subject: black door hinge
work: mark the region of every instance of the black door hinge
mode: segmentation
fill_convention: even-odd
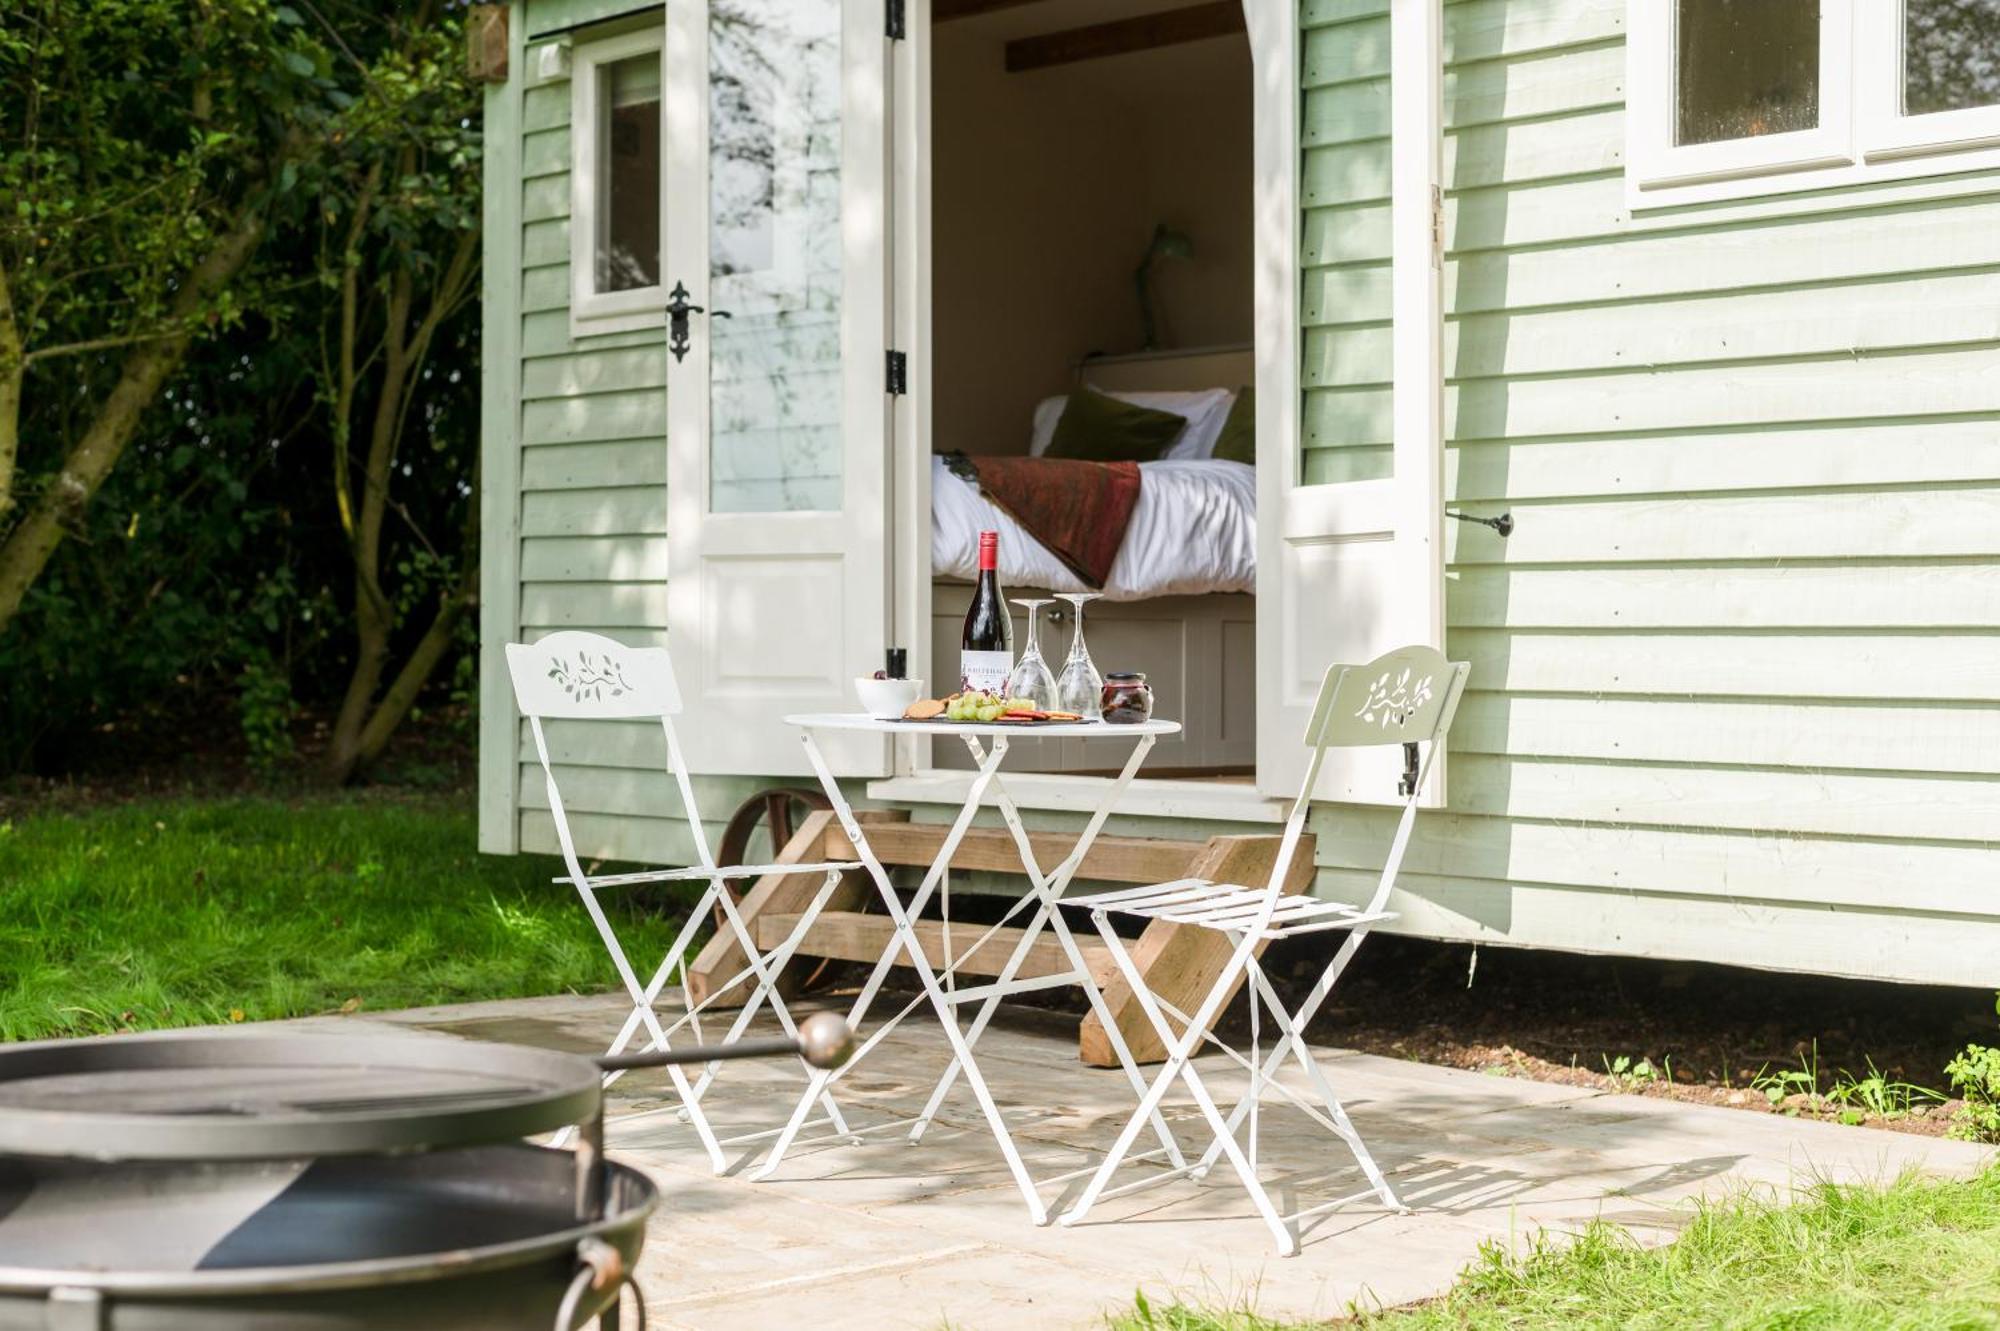
[[[906,16],[906,0],[885,0],[886,5],[885,22],[885,31],[888,39],[895,41],[905,40],[907,35]]]
[[[907,395],[907,357],[905,352],[898,350],[888,350],[886,357],[886,392],[890,395]]]

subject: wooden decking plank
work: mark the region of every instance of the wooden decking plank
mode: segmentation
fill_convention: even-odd
[[[887,915],[828,909],[821,914],[807,938],[813,956],[872,963],[880,957],[894,936],[894,924]],[[1025,932],[1021,926],[1000,926],[987,941],[956,964],[958,976],[997,976]],[[1055,936],[1042,929],[1016,974],[1023,980],[1062,973],[1070,969],[1067,958]],[[776,948],[799,922],[799,913],[761,913],[753,926],[759,948]],[[927,960],[936,969],[948,954],[944,921],[925,919],[915,921],[915,934]],[[1104,945],[1079,937],[1079,949],[1094,979],[1102,986],[1115,967]],[[990,926],[957,920],[950,925],[949,951],[963,954]]]
[[[1202,846],[1200,842],[1147,838],[1100,836],[1086,856],[1078,877],[1088,880],[1137,883],[1161,881],[1179,876]],[[941,825],[906,823],[867,829],[868,842],[885,865],[929,865],[933,862],[947,829]],[[951,860],[953,869],[1020,873],[1022,868],[1018,849],[1009,831],[999,828],[970,828]],[[1030,841],[1045,872],[1053,869],[1075,844],[1073,833],[1030,833]],[[827,855],[835,859],[853,858],[853,849],[837,825],[827,833]]]

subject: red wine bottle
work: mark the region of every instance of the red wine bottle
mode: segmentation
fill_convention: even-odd
[[[983,690],[998,695],[1003,694],[1013,665],[1011,623],[1000,588],[997,571],[997,531],[982,531],[979,538],[979,577],[965,617],[961,643],[960,687],[964,690]]]

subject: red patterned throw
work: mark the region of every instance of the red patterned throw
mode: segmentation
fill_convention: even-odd
[[[1138,463],[1009,456],[969,456],[955,453],[947,461],[953,473],[973,483],[1091,588],[1101,588],[1107,582],[1140,494],[1141,476]]]

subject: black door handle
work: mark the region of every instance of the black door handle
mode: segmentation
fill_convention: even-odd
[[[704,313],[703,307],[689,303],[689,294],[683,283],[677,281],[666,306],[669,333],[668,348],[677,362],[683,359],[690,345],[689,328],[689,315],[693,313]]]

